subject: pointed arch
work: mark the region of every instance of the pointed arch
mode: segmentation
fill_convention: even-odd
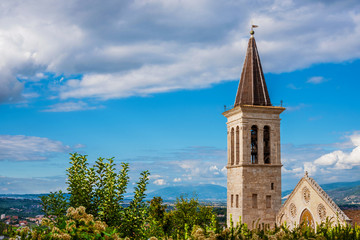
[[[300,217],[300,224],[304,223],[305,224],[308,226],[313,227],[313,229],[315,225],[314,223],[314,219],[310,211],[309,211],[306,207],[301,214]]]
[[[231,128],[231,144],[230,148],[231,148],[230,150],[231,152],[230,155],[231,153],[230,158],[230,164],[233,165],[234,165],[234,128]]]
[[[264,163],[266,164],[270,164],[271,162],[271,157],[270,138],[270,127],[266,125],[263,130],[263,143]]]
[[[240,160],[240,143],[239,130],[239,126],[237,126],[236,129],[236,165],[238,165]]]
[[[258,127],[255,125],[254,124],[251,128],[251,163],[253,164],[257,164],[258,162]]]

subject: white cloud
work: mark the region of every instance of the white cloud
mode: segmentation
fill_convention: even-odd
[[[180,178],[174,178],[174,180],[172,181],[177,182],[181,182],[183,180]]]
[[[299,146],[287,145],[282,145],[282,163],[284,164],[282,171],[284,175],[283,177],[289,179],[284,184],[286,189],[294,186],[294,185],[304,173],[306,171],[320,183],[324,183],[338,181],[354,181],[359,180],[358,174],[360,170],[360,132],[356,131],[351,134],[352,135],[341,137],[347,141],[333,144],[303,145]],[[292,184],[288,184],[293,181],[295,182]]]
[[[153,174],[155,175],[151,175],[150,174],[149,179],[158,179],[162,177],[162,176],[158,174]]]
[[[310,78],[307,80],[307,83],[318,84],[322,83],[326,81],[327,80],[323,78],[325,77],[319,76],[315,76]]]
[[[61,190],[66,192],[66,181],[65,177],[61,176],[48,177],[38,178],[14,178],[10,177],[0,176],[0,189],[3,194],[40,194],[52,192]]]
[[[317,169],[316,165],[314,163],[310,162],[305,162],[304,165],[304,171],[308,172],[308,174],[313,176],[316,173]]]
[[[66,152],[70,150],[70,147],[65,145],[59,141],[51,140],[51,139],[32,136],[16,135],[0,135],[0,160],[19,161],[44,160],[46,160],[55,153]]]
[[[212,171],[216,171],[220,170],[216,167],[218,166],[212,165],[214,166],[210,166],[209,170]]]
[[[282,169],[283,172],[288,173],[301,173],[303,172],[303,168],[301,167],[297,167],[292,169],[288,169],[284,167]]]
[[[345,152],[341,150],[334,151],[330,153],[324,155],[314,161],[316,165],[324,166],[328,166],[335,169],[351,169],[356,166],[360,166],[360,132],[356,132],[350,136],[349,137],[350,140],[354,147],[351,151],[352,152]]]
[[[42,111],[47,112],[67,112],[78,111],[93,110],[104,107],[102,106],[89,106],[88,103],[81,101],[77,101],[79,102],[70,102],[58,103],[47,107],[49,108],[46,109]]]
[[[82,148],[85,148],[87,146],[83,144],[76,144],[72,147],[76,149]]]
[[[327,166],[335,164],[337,162],[342,160],[347,155],[343,152],[338,150],[324,155],[314,161],[314,162],[316,165]]]
[[[76,98],[92,98],[107,99],[149,94],[184,89],[202,88],[226,80],[238,79],[247,43],[250,21],[261,26],[255,32],[265,72],[281,72],[304,68],[317,63],[346,61],[360,58],[360,4],[356,1],[258,1],[236,1],[220,2],[215,0],[193,1],[173,1],[153,0],[90,2],[85,5],[79,1],[32,0],[19,2],[11,0],[3,0],[0,9],[0,51],[2,55],[0,62],[0,102],[20,101],[22,97],[31,97],[20,93],[32,82],[44,81],[47,72],[51,72],[58,76],[82,75],[81,79],[63,80],[51,88],[53,95],[63,99]],[[319,82],[322,80],[313,78],[311,82]]]
[[[155,185],[161,185],[159,186],[166,185],[166,181],[163,179],[158,179],[153,182]]]
[[[302,103],[301,103],[295,106],[285,106],[287,111],[297,111],[302,109],[308,106]]]

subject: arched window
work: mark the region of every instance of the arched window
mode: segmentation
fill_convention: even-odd
[[[239,132],[239,126],[237,126],[236,131],[236,162],[237,166],[239,164],[240,156],[240,152],[239,145],[240,147],[239,141],[240,143]]]
[[[258,142],[257,144],[258,139],[257,134],[258,136],[258,129],[256,125],[253,125],[251,128],[251,163],[253,164],[257,164],[258,162]]]
[[[231,147],[230,145],[231,149],[229,150],[231,150],[230,161],[231,161],[231,165],[234,165],[234,128],[232,128],[231,131]]]
[[[263,134],[264,152],[264,162],[265,164],[269,164],[271,163],[270,154],[270,127],[265,125]]]

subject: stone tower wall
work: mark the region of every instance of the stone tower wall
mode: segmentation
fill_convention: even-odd
[[[281,170],[280,147],[280,121],[279,114],[285,109],[278,107],[250,106],[239,106],[224,113],[228,120],[227,124],[228,130],[228,162],[227,167],[228,171],[227,176],[227,204],[228,226],[230,223],[230,214],[235,224],[241,215],[242,222],[246,223],[251,227],[258,220],[264,223],[274,225],[277,213],[281,206]],[[251,128],[254,124],[258,127],[258,164],[251,164]],[[263,132],[264,126],[270,126],[270,153],[271,163],[265,165],[263,155]],[[235,133],[234,151],[235,158],[232,165],[231,156],[231,132],[234,127],[234,133],[239,126],[239,159],[237,159],[236,148],[237,138]],[[256,205],[253,204],[254,194],[256,194]]]

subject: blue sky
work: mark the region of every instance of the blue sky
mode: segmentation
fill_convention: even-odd
[[[136,181],[141,170],[151,170],[149,190],[153,190],[167,186],[206,183],[226,185],[226,119],[222,115],[225,106],[233,104],[242,67],[251,24],[258,24],[255,35],[272,103],[278,106],[282,100],[287,110],[283,113],[281,129],[284,190],[293,188],[306,169],[319,183],[360,180],[360,113],[359,100],[360,78],[360,5],[355,1],[239,1],[123,1],[89,2],[85,5],[80,1],[70,0],[65,3],[57,1],[8,1],[0,4],[0,115],[0,193],[39,193],[65,189],[65,170],[68,166],[68,153],[76,151],[88,155],[91,163],[98,157],[115,157],[116,163],[130,162],[132,181]]]

